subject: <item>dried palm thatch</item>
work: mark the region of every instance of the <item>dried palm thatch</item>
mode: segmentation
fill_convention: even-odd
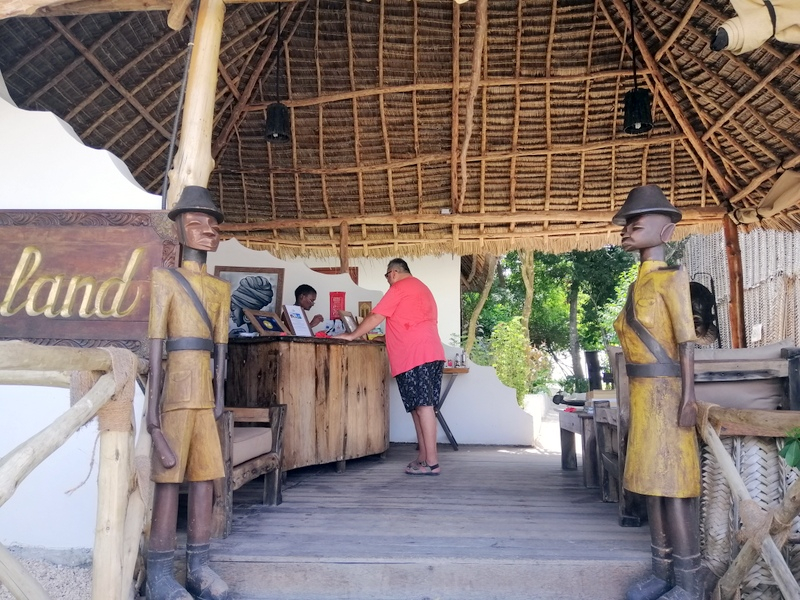
[[[622,133],[622,97],[633,86],[629,17],[625,0],[476,0],[460,5],[449,0],[301,0],[282,4],[282,43],[278,43],[277,3],[235,3],[227,7],[219,64],[213,151],[216,165],[209,184],[227,216],[224,233],[279,255],[393,255],[501,253],[513,248],[560,250],[595,248],[618,239],[610,218],[632,186],[656,182],[685,213],[683,233],[717,230],[725,209],[754,206],[767,194],[780,169],[800,165],[799,48],[771,41],[745,56],[711,52],[708,42],[722,21],[734,14],[727,0],[636,0],[639,79],[652,91],[654,129],[643,136]],[[108,149],[122,158],[146,190],[161,191],[190,27],[170,30],[165,10],[94,14],[102,0],[83,1],[40,8],[33,16],[0,20],[0,67],[12,97],[23,108],[50,110],[68,121],[87,144]],[[266,144],[263,133],[267,106],[276,99],[275,64],[281,52],[279,94],[290,110],[292,134],[289,144]],[[797,207],[764,220],[762,226],[792,230],[800,227]]]

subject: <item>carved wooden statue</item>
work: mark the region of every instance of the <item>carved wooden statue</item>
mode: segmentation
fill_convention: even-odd
[[[645,495],[652,540],[652,574],[650,578],[631,587],[626,595],[628,600],[680,599],[701,600],[704,596],[699,542],[698,499],[700,492],[700,470],[697,438],[695,433],[696,409],[694,390],[694,327],[687,274],[682,269],[666,266],[665,246],[682,215],[667,199],[657,185],[633,188],[621,209],[613,218],[613,224],[623,225],[621,245],[626,251],[640,251],[641,263],[636,281],[630,287],[625,308],[614,324],[625,356],[630,384],[630,427],[623,485],[630,491]]]
[[[187,186],[169,216],[176,224],[183,251],[182,267],[175,269],[157,269],[153,270],[149,328],[150,344],[150,381],[146,424],[154,443],[152,479],[155,483],[153,518],[148,548],[146,596],[150,600],[225,600],[229,598],[228,586],[208,565],[213,497],[213,480],[224,476],[222,453],[216,423],[223,411],[224,368],[227,348],[230,285],[206,273],[206,252],[217,250],[219,242],[218,224],[224,219],[204,187]],[[187,480],[189,489],[186,587],[181,586],[173,576],[173,559],[175,550],[179,484]],[[162,379],[162,358],[165,339],[167,356],[163,390],[159,384]],[[211,367],[212,354],[214,359],[214,374]]]

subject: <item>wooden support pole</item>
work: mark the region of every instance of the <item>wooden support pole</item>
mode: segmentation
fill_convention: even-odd
[[[123,591],[122,579],[123,565],[123,547],[132,461],[133,429],[126,432],[120,431],[100,431],[100,441],[98,483],[97,516],[93,551],[92,596],[93,600],[128,600],[127,588]],[[131,403],[126,403],[129,411],[133,411]]]
[[[34,372],[42,372],[42,365],[48,365],[47,371],[111,371],[111,356],[105,351],[98,348],[68,348],[52,346],[43,346],[16,340],[10,341],[0,341],[0,371],[24,370]],[[138,374],[145,372],[148,362],[139,359],[137,369]]]
[[[22,564],[0,543],[0,581],[15,598],[22,598],[26,600],[50,600],[49,596],[39,582],[31,576]]]
[[[66,388],[70,387],[71,376],[69,372],[61,371],[28,371],[24,370],[16,371],[12,371],[0,370],[0,385],[25,385]]]
[[[223,0],[201,0],[198,12],[195,39],[189,70],[186,94],[186,101],[181,119],[181,137],[179,149],[173,167],[168,174],[170,184],[167,196],[167,208],[173,207],[177,202],[184,187],[190,185],[207,186],[214,163],[211,153],[211,139],[214,121],[214,108],[217,80],[217,69],[225,7]]]
[[[729,319],[731,334],[731,348],[746,348],[746,338],[744,312],[743,272],[741,258],[741,251],[739,243],[738,232],[736,225],[730,217],[725,217],[723,221],[723,227],[727,260],[730,293],[729,304]]]

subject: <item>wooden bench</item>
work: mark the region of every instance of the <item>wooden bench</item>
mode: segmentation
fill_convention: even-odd
[[[259,476],[265,475],[261,502],[266,505],[279,505],[282,501],[281,492],[282,472],[281,474],[283,429],[287,405],[280,404],[269,408],[253,408],[227,407],[219,421],[219,428],[226,476],[214,482],[215,494],[212,523],[214,537],[228,537],[232,523],[233,492]]]

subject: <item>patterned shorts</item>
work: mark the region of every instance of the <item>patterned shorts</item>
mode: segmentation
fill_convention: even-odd
[[[421,406],[434,406],[438,403],[443,373],[444,361],[433,361],[418,366],[396,376],[396,380],[406,412],[410,412]]]

